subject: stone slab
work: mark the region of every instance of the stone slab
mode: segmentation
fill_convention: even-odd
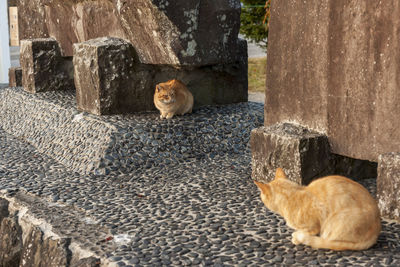
[[[377,193],[378,205],[380,209],[382,216],[400,221],[400,197],[399,193],[400,185],[400,153],[387,153],[379,156],[378,164]]]
[[[257,181],[268,182],[274,178],[275,170],[279,167],[283,168],[289,179],[305,186],[314,179],[321,177],[332,172],[331,165],[331,155],[328,140],[326,136],[320,133],[310,131],[303,127],[287,123],[283,123],[267,127],[262,127],[252,130],[250,142],[252,153],[252,178]]]
[[[29,39],[21,41],[20,56],[20,62],[22,70],[22,84],[25,90],[32,93],[59,90],[69,90],[73,88],[73,72],[71,59],[65,58],[62,57],[57,41],[51,38],[43,38],[39,39]]]
[[[397,15],[400,11],[400,6],[396,0],[374,2],[372,7],[368,1],[306,1],[297,0],[293,1],[278,1],[272,3],[269,35],[265,115],[265,127],[284,121],[289,121],[324,133],[328,136],[333,153],[353,158],[377,162],[379,155],[393,151],[393,147],[400,147],[400,122],[397,117],[400,112],[398,88],[400,88],[400,43],[398,37],[400,22]]]
[[[217,64],[225,64],[237,61],[238,42],[238,35],[240,24],[240,14],[241,8],[239,0],[231,0],[203,1],[197,0],[155,1],[151,0],[133,1],[107,0],[86,1],[74,0],[56,0],[52,1],[42,0],[19,0],[20,25],[21,38],[42,38],[50,35],[59,41],[63,56],[73,56],[72,44],[83,42],[94,38],[108,36],[122,38],[128,40],[136,47],[141,63],[148,64],[203,66]]]
[[[9,86],[12,87],[22,87],[22,68],[20,67],[11,67],[9,70]]]

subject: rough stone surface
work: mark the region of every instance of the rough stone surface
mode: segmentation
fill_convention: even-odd
[[[241,150],[239,154],[228,152],[213,157],[205,152],[206,157],[158,166],[143,167],[124,176],[114,172],[107,175],[80,175],[71,171],[25,142],[6,133],[0,128],[0,185],[1,197],[12,203],[10,213],[21,211],[19,223],[26,233],[32,227],[40,227],[47,237],[60,238],[71,238],[71,264],[93,256],[101,261],[101,266],[284,266],[400,266],[400,225],[386,220],[382,221],[382,231],[375,246],[365,251],[353,251],[335,252],[327,250],[314,250],[308,247],[290,244],[292,231],[281,217],[267,210],[261,202],[258,191],[251,178],[251,155],[248,149]],[[224,139],[242,130],[238,125],[245,123],[245,118],[225,133]],[[375,179],[366,179],[361,182],[375,196]],[[262,115],[262,105],[258,112]],[[234,115],[239,110],[231,110]],[[182,121],[175,121],[176,126]]]
[[[13,67],[9,68],[9,86],[12,87],[21,87],[22,85],[22,68],[20,67]]]
[[[26,140],[35,146],[38,150],[51,156],[63,164],[80,173],[109,173],[114,170],[123,173],[129,173],[145,166],[159,165],[164,166],[172,161],[184,162],[191,159],[204,158],[206,153],[213,155],[228,152],[235,154],[246,148],[251,129],[262,125],[263,117],[261,104],[253,103],[243,103],[234,105],[202,107],[197,109],[191,114],[183,116],[177,116],[170,120],[160,120],[158,112],[108,116],[101,117],[78,111],[75,106],[75,96],[73,91],[57,91],[38,94],[30,94],[25,92],[20,88],[11,88],[0,91],[0,119],[2,127],[7,131]]]
[[[138,50],[139,56],[143,63],[154,64],[189,65],[206,65],[235,62],[238,48],[238,35],[240,24],[240,1],[236,0],[224,1],[225,0],[207,1],[195,0],[191,1],[181,0],[175,1],[153,0],[135,1],[125,1],[121,2],[115,0],[117,13],[128,38]]]
[[[388,153],[379,156],[378,165],[377,190],[378,205],[380,209],[383,216],[400,221],[400,198],[399,194],[400,180],[400,153]]]
[[[397,0],[377,1],[372,4],[366,1],[306,1],[297,0],[293,1],[276,1],[272,3],[268,51],[266,103],[265,108],[265,127],[282,122],[293,122],[324,133],[328,136],[333,153],[349,157],[377,162],[378,155],[394,151],[393,147],[400,147],[400,121],[396,118],[400,111],[400,97],[398,93],[400,86],[400,44],[398,36],[400,29],[400,21],[397,15],[400,11],[400,6]]]
[[[22,251],[22,256],[20,262],[20,267],[37,266],[67,266],[69,262],[69,253],[68,248],[70,240],[65,238],[59,239],[45,238],[43,233],[40,229],[36,227],[32,227],[29,233],[23,233],[27,235],[24,240],[24,245]]]
[[[127,39],[137,48],[140,60],[147,64],[160,64],[200,66],[231,63],[237,61],[238,43],[238,35],[240,23],[240,0],[194,1],[181,0],[177,1],[154,0],[132,1],[110,0],[83,1],[79,0],[57,0],[53,1],[41,0],[19,0],[20,30],[22,38],[41,38],[50,35],[59,41],[64,56],[72,56],[73,50],[71,45],[99,37],[109,36]]]
[[[79,110],[86,111],[98,115],[108,115],[122,113],[128,113],[133,111],[146,110],[146,103],[143,99],[143,92],[136,91],[136,86],[134,86],[133,79],[137,57],[135,50],[131,44],[121,39],[113,38],[98,38],[74,45],[74,55],[73,59],[74,69],[74,76],[76,91],[77,106]]]
[[[30,39],[21,41],[20,56],[20,62],[22,70],[22,84],[25,90],[32,93],[57,90],[73,89],[73,74],[72,61],[61,56],[60,50],[57,41],[51,38],[47,38],[45,39]]]
[[[0,256],[0,266],[6,266],[15,267],[19,266],[20,262],[22,246],[22,232],[21,228],[18,224],[16,215],[8,213],[8,203],[5,199],[0,199],[1,206],[2,212],[0,219]],[[4,212],[4,208],[7,208],[7,213]]]
[[[45,6],[42,0],[17,0],[18,14],[18,18],[19,36],[20,40],[28,39],[41,38],[49,38],[49,32],[47,27],[46,20]]]
[[[301,184],[305,185],[309,183],[314,179],[318,178],[331,172],[331,155],[327,138],[322,134],[310,131],[300,126],[286,123],[274,125],[269,127],[262,127],[252,130],[250,142],[252,153],[252,178],[259,181],[268,182],[274,178],[276,168],[280,167],[284,169],[289,179]]]
[[[175,78],[182,80],[188,87],[194,96],[195,102],[193,106],[197,107],[206,105],[235,103],[247,101],[248,80],[247,75],[247,44],[245,40],[240,41],[240,50],[237,61],[233,63],[191,68],[184,67],[180,68],[175,68],[171,66],[166,66],[143,64],[138,61],[136,53],[132,45],[120,39],[114,38],[100,38],[81,43],[75,44],[74,69],[78,108],[96,114],[122,114],[143,111],[154,110],[153,96],[156,84]]]

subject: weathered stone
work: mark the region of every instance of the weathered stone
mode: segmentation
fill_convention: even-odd
[[[17,0],[18,14],[18,20],[19,36],[20,40],[28,39],[43,38],[48,38],[49,34],[46,22],[46,12],[44,2],[43,0]]]
[[[333,0],[316,2],[295,0],[296,1],[276,1],[272,3],[268,51],[266,103],[265,108],[265,126],[289,120],[311,129],[326,133],[329,139],[333,153],[364,160],[377,161],[378,155],[393,151],[393,147],[400,147],[400,121],[397,116],[400,112],[400,97],[398,91],[400,87],[400,44],[398,36],[400,29],[400,21],[397,15],[400,11],[400,5],[394,0],[374,2],[372,7],[368,1],[359,1]]]
[[[223,64],[192,68],[188,67],[176,68],[172,66],[143,64],[139,62],[135,51],[131,44],[123,40],[115,38],[99,38],[75,45],[74,68],[78,108],[98,115],[105,114],[128,113],[155,109],[153,102],[153,96],[156,84],[175,78],[182,80],[193,94],[195,101],[195,107],[205,105],[234,103],[247,101],[247,44],[245,40],[240,40],[240,48],[237,61],[230,64]]]
[[[22,85],[22,68],[20,67],[13,67],[9,68],[9,86],[12,87],[21,87]]]
[[[261,127],[253,130],[251,134],[250,142],[252,153],[252,179],[269,183],[273,179],[277,167],[283,168],[289,179],[298,183],[305,185],[309,183],[314,179],[321,177],[332,172],[330,161],[331,155],[328,140],[325,135],[315,132],[310,131],[303,127],[287,123],[283,123],[267,127]]]
[[[57,41],[50,38],[44,39],[34,39],[24,40],[21,42],[20,57],[20,62],[22,70],[22,84],[25,90],[32,93],[47,91],[58,90],[73,89],[73,73],[72,62],[70,59],[62,57],[60,51]]]
[[[46,21],[46,26],[51,36],[57,40],[60,45],[61,51],[63,56],[73,56],[73,44],[101,37],[115,37],[127,39],[126,35],[120,21],[119,16],[114,8],[115,6],[112,0],[80,1],[82,0],[60,0],[52,1],[40,0],[43,2],[47,2],[45,11]]]
[[[238,34],[240,23],[240,12],[241,8],[239,0],[194,1],[178,0],[174,1],[154,0],[129,1],[121,0],[100,0],[92,1],[70,0],[34,0],[20,0],[19,6],[20,12],[20,30],[22,38],[41,38],[50,35],[59,41],[63,56],[73,56],[73,44],[99,37],[111,36],[129,40],[136,47],[141,62],[148,64],[159,64],[201,66],[215,64],[225,64],[235,62],[238,48]]]
[[[222,63],[230,63],[236,61],[237,40],[240,24],[240,1],[236,0],[230,1],[219,0],[213,1],[202,1],[198,0],[188,1],[184,0],[178,1],[151,0],[137,1],[121,1],[113,0],[123,27],[129,39],[137,49],[140,58],[143,63],[156,64],[189,65],[206,65]]]
[[[142,106],[141,97],[130,97],[141,92],[134,91],[133,79],[137,59],[136,52],[131,44],[121,39],[113,38],[98,38],[74,45],[74,58],[73,59],[75,78],[76,94],[78,109],[99,115],[110,114],[125,113],[139,109],[135,106]]]
[[[19,266],[20,262],[21,253],[22,247],[22,230],[18,223],[18,219],[17,215],[8,215],[8,201],[1,199],[0,204],[1,209],[0,218],[0,266],[8,266],[12,267],[15,266]]]
[[[24,241],[21,259],[20,263],[20,267],[31,266],[67,266],[71,258],[71,253],[68,248],[70,242],[70,238],[54,239],[50,237],[45,237],[42,231],[37,227],[31,227],[31,230]]]
[[[399,193],[400,185],[400,153],[385,153],[387,154],[380,155],[378,159],[378,166],[377,189],[377,193],[378,205],[381,211],[381,215],[387,218],[394,219],[400,221],[400,197]]]

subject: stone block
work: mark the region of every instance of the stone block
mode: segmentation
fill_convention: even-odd
[[[235,62],[238,48],[237,42],[240,23],[241,4],[239,0],[220,0],[208,1],[194,0],[190,1],[184,0],[167,1],[153,0],[128,1],[124,0],[94,0],[90,1],[72,0],[20,0],[18,4],[20,23],[20,30],[22,38],[40,38],[50,36],[54,37],[60,44],[63,56],[73,56],[73,44],[83,42],[94,38],[110,36],[129,40],[137,50],[140,59],[143,63],[148,64],[203,66],[217,64],[225,64]]]
[[[137,49],[140,58],[143,63],[152,64],[191,65],[191,66],[208,65],[223,63],[231,63],[235,61],[238,47],[237,40],[240,24],[241,5],[239,0],[227,1],[223,0],[207,1],[195,0],[155,1],[151,0],[135,1],[124,1],[124,5],[119,5],[120,1],[114,0],[116,10],[127,37]]]
[[[22,84],[25,90],[32,93],[48,91],[73,89],[73,71],[71,59],[65,58],[62,57],[57,41],[51,38],[43,38],[39,39],[30,39],[21,41],[20,56],[20,62],[22,70]]]
[[[330,163],[331,156],[328,139],[325,135],[311,131],[303,127],[287,123],[271,125],[270,127],[261,127],[253,130],[251,134],[250,142],[252,154],[252,179],[268,183],[273,179],[277,167],[283,168],[289,179],[303,185],[309,184],[312,180],[328,174],[332,171]]]
[[[188,87],[194,96],[195,107],[206,105],[235,103],[247,101],[248,80],[247,75],[247,43],[244,39],[239,41],[240,52],[237,56],[237,61],[229,64],[220,64],[201,67],[189,67],[185,66],[178,68],[168,65],[143,64],[137,57],[136,51],[130,43],[118,38],[98,38],[74,45],[74,70],[78,109],[98,115],[125,113],[154,110],[153,97],[156,84],[175,78],[182,80]]]
[[[9,68],[9,86],[12,87],[21,87],[22,85],[22,68],[20,67],[13,67]]]
[[[380,209],[382,216],[390,219],[394,219],[400,222],[400,197],[399,193],[400,185],[400,153],[387,153],[379,156],[378,159],[378,166],[377,189],[377,193],[378,205]]]
[[[73,57],[76,92],[76,96],[78,109],[98,115],[125,113],[135,110],[135,105],[141,105],[140,98],[134,99],[125,94],[134,94],[134,82],[133,78],[135,67],[135,63],[137,62],[135,50],[131,44],[121,39],[115,38],[98,38],[74,45],[74,59]]]

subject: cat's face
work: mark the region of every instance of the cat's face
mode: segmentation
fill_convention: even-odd
[[[175,91],[171,86],[164,83],[164,84],[161,83],[156,86],[156,89],[157,99],[161,102],[165,104],[169,104],[174,103],[176,102],[175,93]]]
[[[253,182],[256,184],[260,191],[260,197],[265,206],[270,210],[274,212],[278,212],[279,203],[276,203],[279,201],[279,197],[277,197],[280,191],[279,188],[285,184],[288,180],[284,172],[281,168],[278,168],[276,172],[275,179],[271,182],[267,184],[255,181]]]

